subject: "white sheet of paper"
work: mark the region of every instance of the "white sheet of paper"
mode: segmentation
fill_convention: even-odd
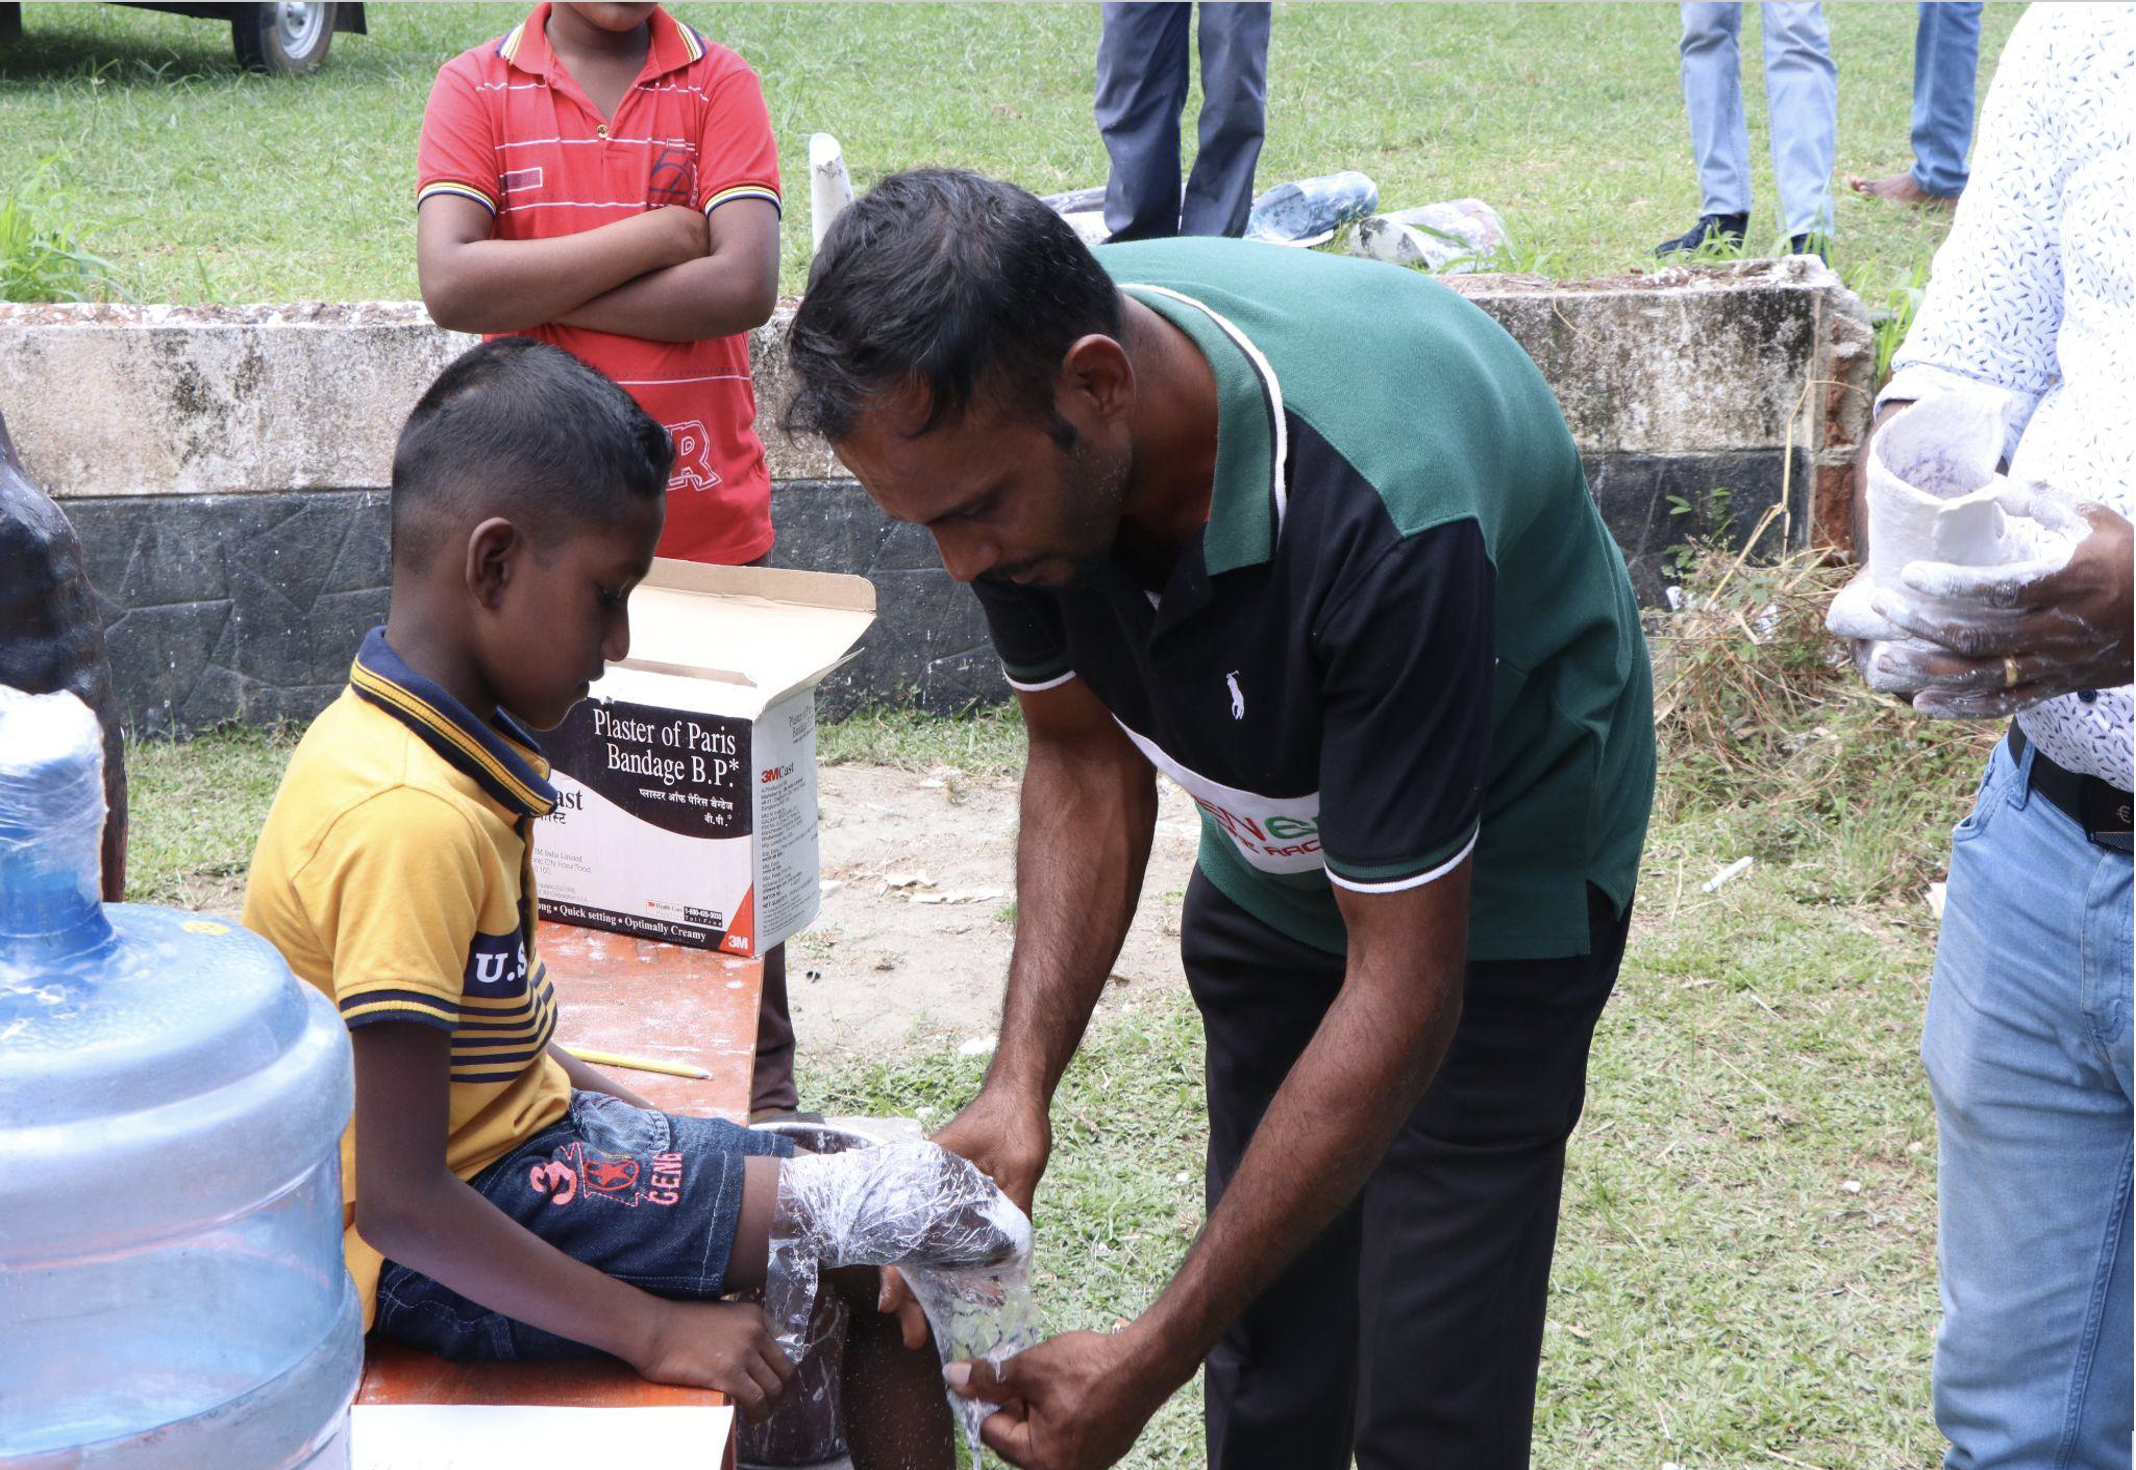
[[[621,1455],[641,1470],[718,1470],[733,1423],[731,1406],[601,1408],[537,1406],[357,1405],[350,1411],[353,1470],[496,1470],[500,1467],[614,1464]]]

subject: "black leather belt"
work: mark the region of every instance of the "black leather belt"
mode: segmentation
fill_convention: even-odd
[[[2077,822],[2092,842],[2117,851],[2130,852],[2136,844],[2136,834],[2132,834],[2132,794],[2100,778],[2068,771],[2035,749],[2028,786]],[[2012,757],[2021,761],[2029,742],[2015,722],[2011,723],[2008,736]]]

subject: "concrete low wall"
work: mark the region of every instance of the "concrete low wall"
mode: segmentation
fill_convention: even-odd
[[[0,305],[0,407],[29,471],[55,493],[78,529],[102,600],[121,703],[136,731],[181,733],[223,720],[305,719],[337,691],[360,633],[384,617],[386,576],[386,484],[397,427],[423,387],[470,339],[436,329],[413,302],[244,308]],[[1745,531],[1772,505],[1786,503],[1793,542],[1844,522],[1844,481],[1866,423],[1872,353],[1862,306],[1821,263],[1796,258],[1577,284],[1481,275],[1452,281],[1523,344],[1559,394],[1605,519],[1625,550],[1643,599],[1659,598],[1670,548],[1692,532]],[[877,701],[950,709],[1004,693],[975,602],[942,571],[925,532],[885,520],[819,442],[790,443],[769,430],[777,564],[868,574],[878,585],[882,615],[859,658],[825,688],[830,712]],[[785,399],[785,308],[752,339],[760,403],[768,420]]]

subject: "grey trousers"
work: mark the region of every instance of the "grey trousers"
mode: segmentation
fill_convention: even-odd
[[[1103,6],[1094,113],[1111,162],[1103,216],[1113,238],[1124,240],[1186,235],[1242,235],[1252,201],[1254,170],[1263,140],[1270,5],[1263,3],[1204,3],[1199,7],[1198,36],[1204,98],[1199,119],[1197,156],[1182,199],[1179,122],[1189,86],[1188,28],[1192,6],[1186,3],[1108,3]]]

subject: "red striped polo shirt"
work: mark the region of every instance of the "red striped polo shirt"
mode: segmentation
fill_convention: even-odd
[[[468,50],[441,69],[427,104],[418,149],[418,202],[445,192],[475,200],[493,213],[495,238],[520,241],[573,234],[658,206],[678,204],[710,211],[739,198],[781,203],[775,144],[757,76],[744,60],[655,9],[646,64],[609,122],[555,57],[544,33],[550,8],[545,2],[505,37]],[[768,475],[759,435],[746,334],[674,344],[560,325],[544,325],[526,333],[567,349],[621,384],[669,431],[676,451],[660,554],[731,565],[759,557],[772,545]]]

